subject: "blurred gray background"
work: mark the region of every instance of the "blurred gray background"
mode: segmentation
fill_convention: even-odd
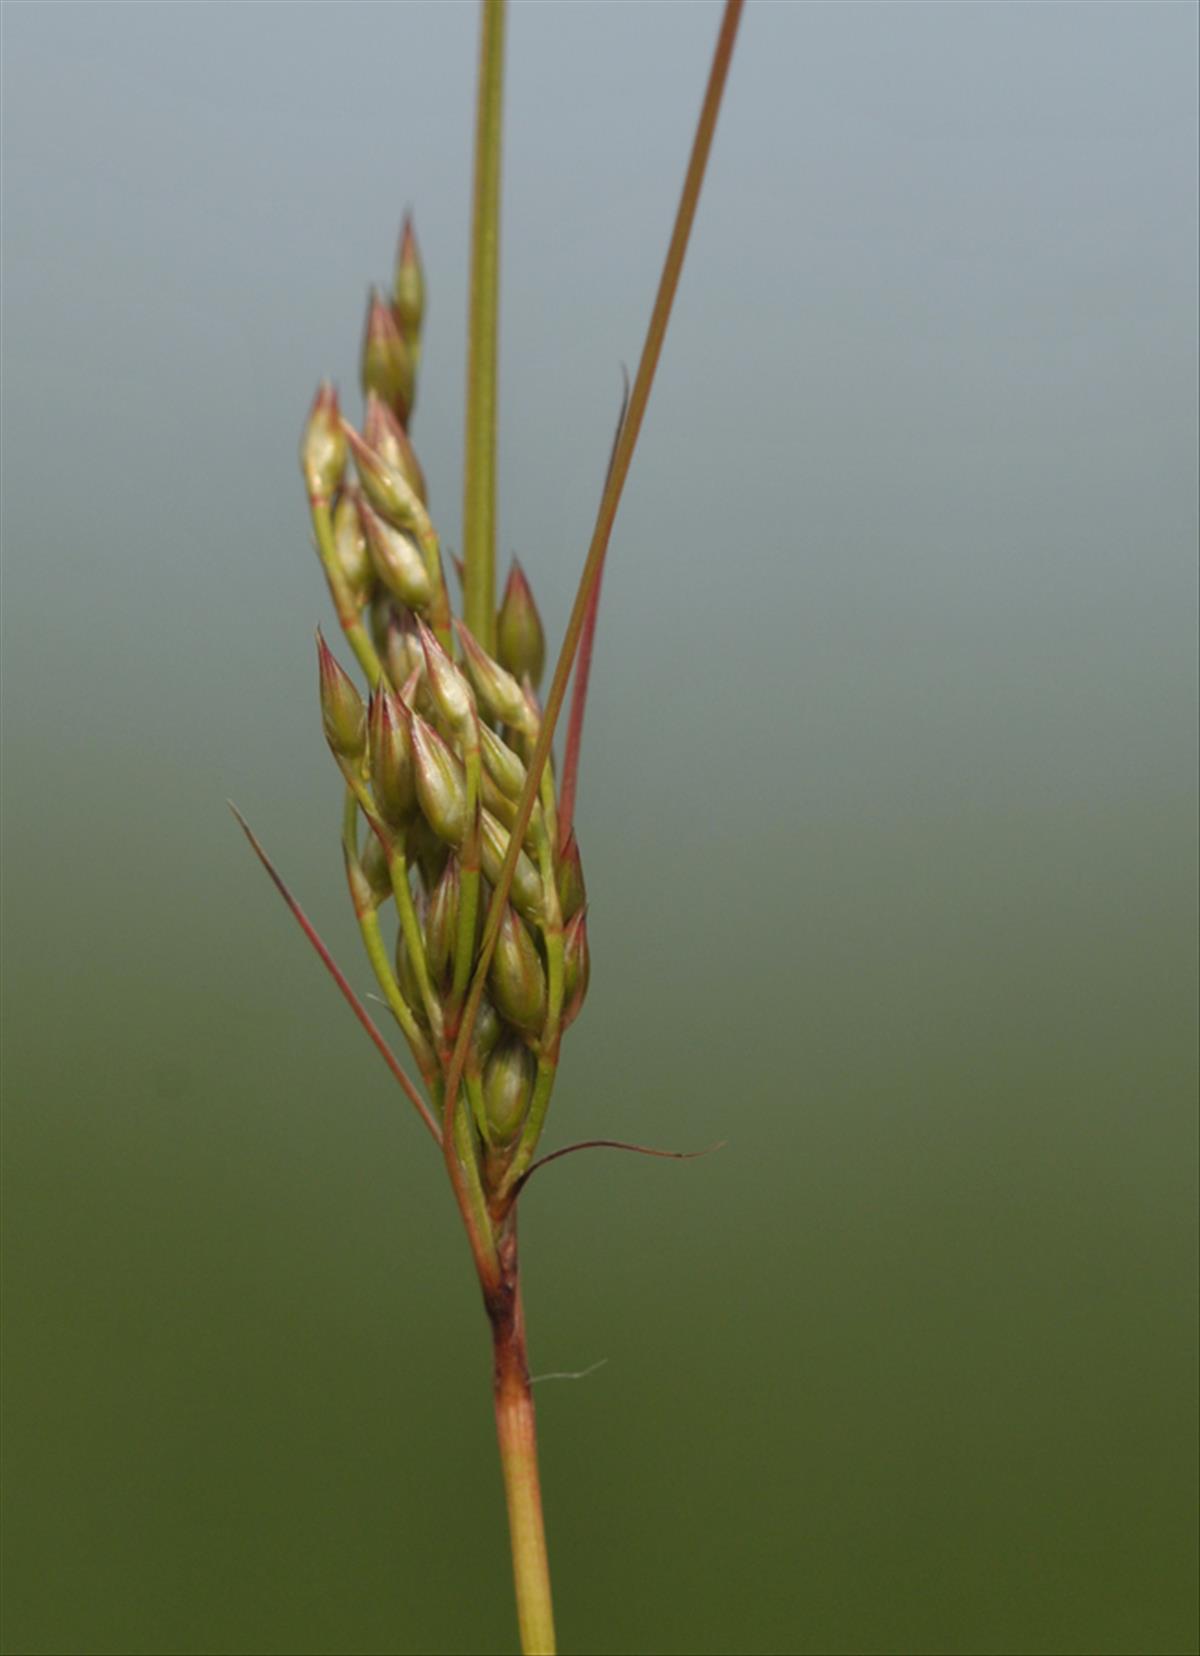
[[[750,6],[688,265],[606,579],[578,820],[592,901],[593,993],[568,1046],[548,1141],[600,1134],[729,1149],[690,1166],[581,1155],[531,1186],[523,1224],[534,1371],[607,1367],[537,1391],[562,1648],[578,1652],[1183,1652],[1195,1650],[1197,15],[1194,6]],[[6,1462],[5,1649],[14,1652],[505,1652],[515,1643],[482,1318],[466,1250],[432,1150],[242,843],[223,801],[237,799],[363,989],[336,841],[340,793],[319,732],[311,629],[328,614],[309,540],[294,445],[317,377],[335,374],[352,408],[366,283],[387,279],[402,208],[415,206],[431,297],[415,432],[444,539],[457,544],[475,14],[471,5],[7,5],[3,10]],[[636,363],[718,18],[709,5],[519,5],[511,13],[504,189],[500,548],[520,550],[556,640],[585,548],[619,396],[619,363]]]

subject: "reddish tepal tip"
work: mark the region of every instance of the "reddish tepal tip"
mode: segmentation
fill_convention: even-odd
[[[420,615],[415,617],[417,629],[427,660],[441,660],[446,654],[436,636]]]
[[[419,260],[418,246],[414,227],[412,209],[406,209],[403,218],[399,246],[398,259],[401,264],[414,263]]]
[[[518,557],[514,553],[511,563],[505,590],[505,597],[510,596],[526,600],[532,600],[532,591],[528,581]]]
[[[366,329],[368,342],[372,344],[385,343],[389,345],[400,338],[392,310],[383,301],[377,289],[371,288],[369,298]]]
[[[412,670],[400,691],[400,702],[403,714],[410,724],[418,686],[421,678],[421,669],[418,664]]]
[[[374,450],[348,421],[342,418],[340,422],[342,430],[357,460],[362,459],[369,464],[378,459]]]

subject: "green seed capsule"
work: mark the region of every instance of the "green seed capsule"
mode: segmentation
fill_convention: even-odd
[[[420,524],[427,521],[427,516],[416,493],[402,471],[390,465],[343,419],[341,428],[352,453],[364,494],[376,511],[395,527],[410,533],[415,532]]]
[[[419,338],[425,303],[424,275],[410,215],[406,214],[399,243],[395,268],[393,294],[393,310],[401,332],[409,339]]]
[[[532,736],[536,734],[538,720],[519,684],[509,673],[484,651],[467,628],[456,620],[455,625],[463,650],[464,663],[482,708],[488,717]]]
[[[511,1142],[520,1130],[532,1095],[536,1071],[535,1060],[525,1044],[518,1039],[507,1037],[499,1045],[486,1064],[483,1079],[484,1099],[488,1125],[496,1143],[503,1145]]]
[[[434,982],[448,982],[452,975],[459,909],[460,879],[458,860],[451,854],[440,879],[434,889],[429,902],[425,928],[426,954],[430,972]]]
[[[520,913],[530,919],[535,919],[541,914],[543,897],[541,881],[533,863],[522,849],[518,854],[511,889],[512,902]],[[508,850],[511,837],[490,812],[481,810],[481,859],[484,875],[494,887],[498,882],[501,867]]]
[[[368,718],[369,736],[369,764],[373,794],[380,817],[393,828],[403,828],[417,812],[415,773],[408,713],[399,698],[382,681],[371,699]]]
[[[363,428],[364,439],[379,455],[386,464],[402,474],[423,503],[427,502],[427,486],[424,474],[407,433],[387,404],[372,392],[367,397]]]
[[[361,381],[364,394],[373,392],[392,409],[403,425],[407,423],[413,400],[415,376],[411,350],[401,334],[391,310],[373,290],[369,302],[361,358]]]
[[[481,775],[481,801],[484,809],[490,812],[506,830],[511,831],[517,817],[517,805],[502,793],[485,768]],[[535,803],[522,845],[532,858],[537,856],[539,836],[543,830],[543,813],[540,805]]]
[[[465,779],[461,763],[434,729],[415,713],[411,716],[411,730],[417,797],[426,820],[442,840],[454,847],[461,846],[468,828],[468,805]]]
[[[586,903],[586,889],[577,841],[573,829],[560,856],[558,872],[558,889],[563,921],[568,922],[583,909]]]
[[[563,937],[564,957],[564,1006],[561,1025],[564,1030],[575,1020],[582,1008],[590,982],[590,959],[587,940],[586,911],[582,909],[566,926]]]
[[[429,685],[439,712],[444,720],[460,733],[471,724],[475,716],[475,702],[470,686],[459,669],[446,653],[432,631],[418,618],[417,627],[424,654]]]
[[[483,765],[503,795],[514,803],[520,801],[527,774],[525,765],[504,741],[487,724],[480,726],[480,742]]]
[[[481,773],[481,799],[484,809],[491,812],[501,824],[510,829],[516,819],[517,806],[501,792],[485,767]]]
[[[360,866],[377,905],[381,904],[393,896],[393,891],[387,855],[377,835],[370,831],[366,838],[360,860]]]
[[[370,601],[375,583],[375,574],[358,510],[356,498],[348,489],[340,495],[333,516],[333,529],[335,557],[351,595],[360,610]]]
[[[545,637],[540,617],[529,585],[518,561],[514,558],[497,617],[497,653],[500,663],[519,681],[527,677],[535,688],[540,684],[545,660]]]
[[[311,500],[329,502],[340,485],[346,465],[346,440],[342,429],[337,394],[330,382],[324,381],[318,388],[302,436],[300,452],[302,470]]]
[[[430,602],[433,589],[427,568],[418,548],[408,535],[389,524],[363,502],[361,513],[370,558],[378,578],[393,595],[409,608],[422,608]]]
[[[481,1063],[494,1048],[504,1032],[504,1027],[490,999],[485,995],[481,1000],[472,1033],[471,1042],[474,1060],[477,1064]]]
[[[415,670],[421,676],[424,672],[424,658],[412,613],[405,607],[397,610],[394,606],[389,614],[384,653],[388,678],[395,689],[401,691]]]
[[[494,1003],[502,1018],[517,1029],[532,1033],[540,1032],[545,1019],[547,1006],[547,987],[544,969],[532,936],[511,904],[506,904],[489,972],[489,982]]]
[[[349,760],[361,759],[366,747],[366,710],[358,690],[329,650],[318,629],[319,690],[324,730],[327,741],[336,756]]]

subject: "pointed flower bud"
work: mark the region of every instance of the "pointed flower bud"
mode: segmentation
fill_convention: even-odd
[[[371,561],[380,580],[401,602],[413,609],[429,604],[432,595],[432,586],[426,566],[418,548],[406,534],[384,521],[366,502],[361,502],[360,513]]]
[[[330,747],[336,756],[350,760],[360,759],[366,749],[366,711],[357,688],[329,650],[318,629],[319,688],[324,731]]]
[[[375,583],[375,575],[359,513],[356,496],[347,489],[340,496],[333,515],[333,528],[335,556],[352,597],[360,610],[370,600]]]
[[[573,829],[560,856],[558,872],[558,889],[562,915],[564,923],[570,921],[586,905],[586,888],[577,840]]]
[[[505,1031],[494,1006],[485,994],[481,1000],[471,1037],[472,1054],[475,1062],[481,1063],[494,1048]]]
[[[498,1045],[485,1067],[483,1081],[484,1101],[488,1126],[496,1142],[505,1146],[515,1138],[525,1117],[533,1091],[537,1063],[527,1047],[520,1039],[508,1036]]]
[[[485,766],[481,771],[480,784],[480,796],[483,808],[490,812],[503,826],[510,829],[515,822],[517,811],[516,806],[500,790]],[[481,725],[481,730],[488,727]]]
[[[482,771],[480,795],[482,806],[510,833],[517,819],[517,805],[501,791],[485,767]],[[523,841],[523,846],[533,859],[537,857],[540,836],[544,830],[544,818],[540,804],[535,802]]]
[[[480,730],[481,754],[485,770],[505,797],[514,803],[520,800],[526,777],[526,768],[522,761],[488,725],[481,723]]]
[[[404,473],[386,462],[347,422],[342,421],[342,429],[353,456],[364,493],[376,511],[394,526],[410,533],[414,532],[425,516],[421,503]]]
[[[440,838],[452,847],[461,846],[468,828],[467,790],[461,763],[436,731],[415,712],[411,717],[411,731],[417,796],[426,820]]]
[[[328,502],[341,483],[346,463],[346,441],[343,433],[336,391],[330,382],[323,380],[316,393],[302,437],[300,453],[302,470],[310,499]]]
[[[405,827],[417,811],[414,765],[408,713],[397,695],[381,682],[370,701],[368,717],[370,775],[375,802],[380,816],[393,828]]]
[[[515,679],[484,651],[464,624],[456,620],[455,627],[463,650],[464,662],[480,703],[488,717],[532,735],[536,732],[537,724],[525,694]]]
[[[540,616],[527,580],[519,562],[514,557],[497,617],[497,653],[500,663],[519,681],[527,677],[536,688],[540,683],[545,661],[545,638]]]
[[[398,248],[394,278],[394,313],[401,331],[407,338],[419,338],[424,309],[425,295],[423,270],[410,213],[406,213]]]
[[[532,1033],[540,1032],[546,1015],[547,1003],[546,977],[536,945],[527,928],[511,904],[506,904],[489,972],[489,982],[494,1003],[502,1018],[517,1029]]]
[[[364,394],[373,391],[390,407],[402,423],[407,422],[413,399],[414,385],[414,368],[411,351],[400,332],[390,309],[373,289],[369,300],[361,358],[361,380]]]
[[[583,1006],[590,980],[590,959],[588,947],[585,909],[581,909],[567,925],[563,935],[564,959],[564,1004],[561,1025],[564,1031],[575,1020]]]
[[[410,708],[414,703],[404,689],[414,672],[418,679],[424,674],[424,655],[411,611],[406,606],[397,611],[394,607],[389,617],[385,647],[385,659],[388,677],[392,684],[401,689],[402,698]]]
[[[432,631],[418,618],[417,626],[424,654],[430,687],[438,709],[442,716],[457,732],[469,725],[475,714],[474,696],[463,674],[447,654]]]
[[[427,488],[424,474],[407,433],[389,407],[372,391],[367,397],[363,431],[364,439],[379,455],[386,464],[401,472],[423,503],[427,502]]]
[[[458,859],[451,855],[430,899],[425,924],[426,954],[431,976],[435,982],[449,982],[452,975],[459,909],[460,879]]]
[[[410,712],[417,711],[429,721],[435,720],[437,711],[424,670],[422,652],[420,665],[414,668],[400,689],[400,697],[405,706]]]
[[[522,849],[518,854],[511,890],[511,900],[520,913],[528,918],[537,920],[542,908],[542,892],[541,881],[534,865]],[[494,887],[498,882],[500,870],[510,842],[509,834],[489,811],[483,810],[481,814],[481,859],[484,875]]]

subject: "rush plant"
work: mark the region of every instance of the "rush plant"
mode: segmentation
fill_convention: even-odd
[[[359,431],[346,422],[331,384],[320,385],[304,430],[300,456],[314,538],[340,629],[365,681],[365,696],[318,632],[319,693],[323,730],[343,787],[341,850],[353,909],[380,993],[406,1043],[419,1080],[411,1079],[241,817],[248,838],[440,1151],[474,1258],[493,1338],[495,1416],[507,1500],[520,1634],[525,1652],[554,1652],[555,1640],[518,1262],[517,1223],[520,1194],[534,1170],[580,1144],[537,1158],[565,1034],[583,1006],[589,979],[586,891],[573,817],[599,587],[613,523],[642,424],[691,230],[740,17],[741,0],[726,1],[681,196],[638,368],[622,411],[590,547],[549,688],[539,702],[546,643],[530,585],[515,562],[497,606],[494,567],[499,208],[505,0],[482,0],[477,101],[463,512],[462,617],[454,617],[439,535],[409,431],[417,388],[425,292],[422,265],[411,220],[403,225],[391,294],[370,298],[360,362],[365,408]],[[574,668],[573,695],[561,768],[556,772],[550,749]]]

